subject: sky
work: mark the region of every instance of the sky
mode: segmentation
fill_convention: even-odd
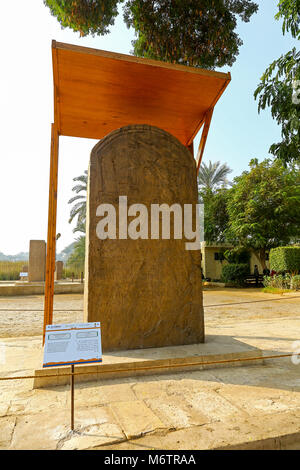
[[[0,31],[1,56],[0,93],[1,124],[0,153],[0,252],[13,255],[21,251],[28,251],[30,239],[47,239],[50,132],[50,125],[53,120],[53,91],[51,45],[52,40],[128,54],[132,49],[131,43],[135,32],[126,28],[120,14],[110,34],[103,37],[81,37],[69,29],[62,29],[42,0],[15,0],[11,2],[1,2],[0,7],[1,26]],[[247,23],[239,22],[237,31],[243,41],[238,58],[232,67],[223,67],[220,71],[231,72],[232,81],[216,106],[207,142],[203,161],[220,161],[228,164],[232,170],[231,179],[247,169],[250,159],[256,157],[261,161],[269,156],[268,151],[271,144],[280,140],[280,129],[272,118],[269,110],[258,114],[253,94],[261,76],[271,62],[297,44],[289,35],[282,36],[282,24],[274,19],[278,0],[258,0],[259,12]],[[91,150],[97,141],[77,138],[60,137],[60,151],[58,193],[57,232],[62,234],[56,245],[58,253],[78,236],[72,232],[75,224],[68,224],[70,209],[68,201],[72,196],[73,178],[82,174],[87,167]],[[199,142],[199,134],[194,143],[196,152]]]

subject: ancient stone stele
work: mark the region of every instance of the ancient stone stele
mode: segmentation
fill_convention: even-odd
[[[151,205],[196,204],[198,196],[195,161],[189,150],[170,134],[158,128],[147,125],[131,125],[112,132],[97,144],[92,150],[89,171],[87,211],[87,222],[84,308],[85,320],[90,322],[101,321],[102,345],[104,351],[120,350],[190,344],[204,342],[204,327],[201,280],[201,256],[199,250],[186,250],[186,239],[173,239],[174,221],[171,213],[171,239],[151,239]],[[115,208],[118,220],[120,196],[127,196],[128,209],[132,204],[143,204],[148,208],[149,239],[139,239],[124,238],[124,229],[120,230],[117,225],[116,239],[99,240],[96,231],[100,218],[96,215],[97,207],[101,204],[112,204]],[[128,225],[136,217],[128,216]]]

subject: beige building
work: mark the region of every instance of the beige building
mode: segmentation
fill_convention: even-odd
[[[212,280],[220,280],[223,266],[229,263],[224,259],[224,251],[229,250],[233,248],[233,246],[229,244],[210,244],[206,242],[202,242],[201,245],[202,262],[202,266],[203,276]],[[254,271],[254,266],[257,265],[259,270],[259,274],[263,274],[263,269],[260,262],[252,252],[250,260],[250,271],[252,275]],[[269,269],[269,262],[267,256],[266,264]]]

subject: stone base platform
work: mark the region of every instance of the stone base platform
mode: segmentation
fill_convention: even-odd
[[[87,374],[75,376],[75,383],[81,382],[100,381],[125,377],[165,374],[190,370],[197,370],[221,367],[235,367],[254,364],[263,364],[263,355],[261,350],[228,336],[222,335],[207,335],[205,344],[199,344],[124,351],[120,351],[104,354],[102,364],[96,365],[81,365],[75,367],[75,372],[87,372]],[[70,366],[65,367],[55,367],[35,370],[33,388],[46,388],[70,383],[70,377],[61,375],[70,372]],[[254,361],[246,360],[253,357],[262,358]],[[55,377],[44,377],[48,375],[58,375]],[[231,360],[234,362],[220,362]]]
[[[5,296],[14,296],[35,295],[39,295],[44,294],[45,286],[45,282],[24,282],[18,281],[14,282],[10,281],[11,282],[0,282],[0,297]],[[84,284],[79,282],[73,282],[56,281],[54,284],[54,294],[60,294],[83,293],[84,289]]]

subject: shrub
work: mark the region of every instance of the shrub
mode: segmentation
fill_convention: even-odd
[[[287,247],[280,247],[273,249],[271,249],[270,254],[270,264],[271,270],[281,273],[285,272],[296,273],[300,272],[300,246],[291,246]]]
[[[291,287],[291,277],[288,273],[287,275],[277,274],[279,275],[269,276],[265,276],[264,279],[263,283],[265,287],[269,287],[279,289],[290,289]]]
[[[293,276],[291,280],[291,289],[296,290],[300,290],[300,275],[295,275],[297,276]]]
[[[287,289],[296,290],[300,290],[300,275],[292,276],[288,273],[284,275],[280,274],[272,276],[265,276],[263,281],[264,287],[268,287],[276,289],[287,290]]]
[[[263,279],[263,283],[264,287],[272,287],[272,277],[270,276],[264,276]]]
[[[235,264],[232,263],[227,265],[223,266],[221,280],[226,283],[231,282],[233,282],[237,284],[242,285],[244,281],[244,278],[250,274],[250,270],[249,265],[245,263]]]
[[[23,266],[27,264],[26,261],[0,261],[0,280],[19,280],[20,278],[20,272],[22,271],[23,267]]]
[[[12,271],[10,272],[0,272],[0,280],[19,280],[20,278],[20,272],[18,271]]]

